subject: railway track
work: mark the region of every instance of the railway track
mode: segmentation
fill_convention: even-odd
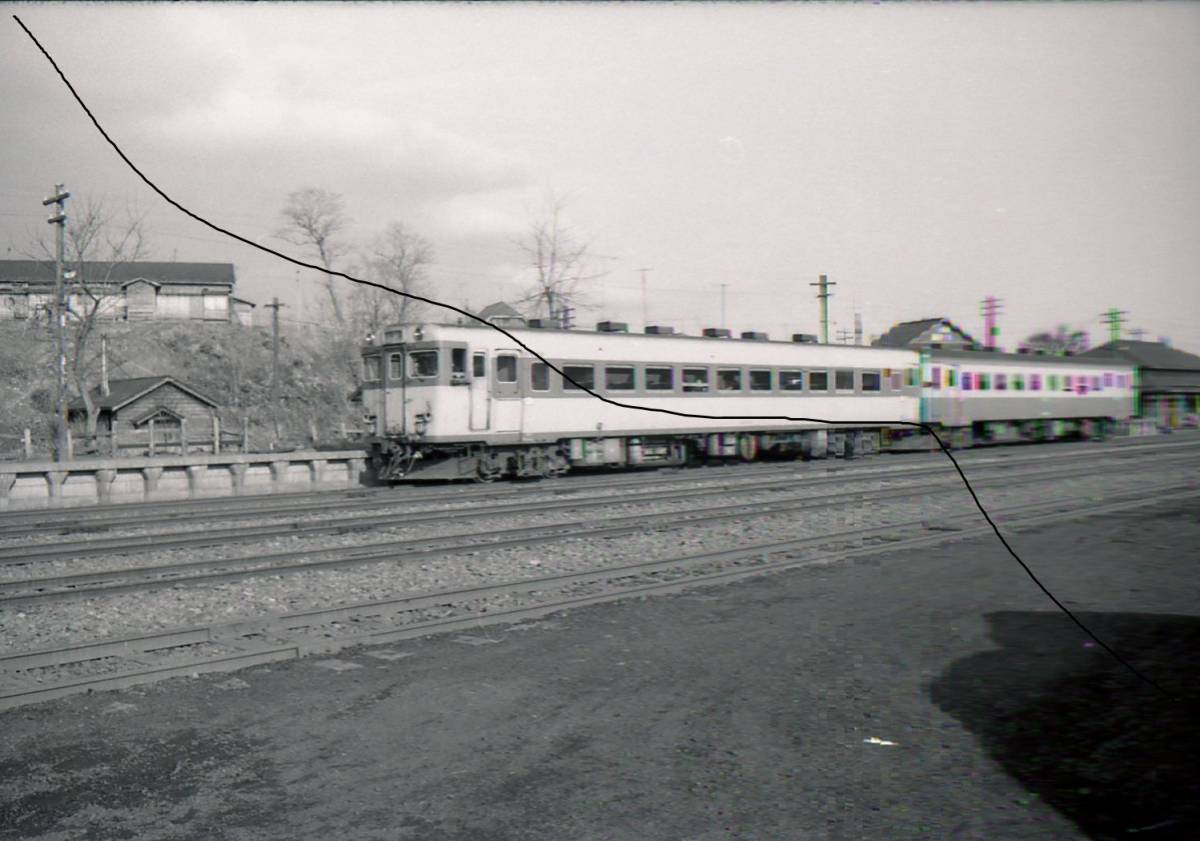
[[[388,642],[454,630],[467,630],[494,623],[511,623],[583,606],[635,596],[664,593],[804,566],[833,563],[876,553],[960,540],[991,533],[976,511],[954,516],[934,527],[923,519],[831,533],[810,538],[745,546],[736,549],[682,555],[652,561],[546,575],[330,608],[297,612],[0,656],[0,709],[91,691],[121,688],[177,676],[232,670],[360,645]],[[993,519],[1008,532],[1064,520],[1133,509],[1167,500],[1195,499],[1200,490],[1157,484],[1100,505],[1069,499],[1008,505],[991,510]]]
[[[944,471],[948,466],[943,455],[933,453],[934,459],[922,465],[823,461],[799,463],[736,465],[690,468],[663,468],[653,472],[602,477],[582,476],[564,477],[551,482],[513,483],[502,486],[453,486],[430,489],[407,486],[400,488],[366,488],[338,491],[303,492],[280,495],[265,494],[15,512],[0,513],[0,538],[13,540],[42,535],[98,534],[128,527],[141,528],[163,524],[204,523],[225,518],[244,520],[296,517],[451,502],[463,504],[518,498],[532,494],[570,495],[595,491],[653,487],[695,482],[728,482],[753,481],[757,476],[784,472],[803,482],[809,473],[884,473],[904,475]],[[1032,454],[1015,448],[999,451],[985,450],[955,453],[964,466],[974,467],[1064,459],[1141,457],[1152,452],[1166,455],[1181,450],[1200,448],[1200,441],[1157,442],[1124,442]],[[921,454],[909,454],[898,459],[905,460]]]
[[[765,474],[765,478],[700,487],[685,487],[668,493],[659,488],[617,495],[607,494],[611,487],[602,487],[600,496],[542,500],[525,500],[487,504],[472,503],[449,509],[394,512],[308,522],[295,521],[280,524],[246,525],[215,529],[157,532],[119,537],[98,537],[67,542],[0,546],[0,568],[140,552],[189,549],[275,539],[335,534],[358,534],[376,528],[452,523],[483,518],[593,510],[640,503],[661,503],[749,493],[804,493],[844,483],[934,478],[908,495],[924,493],[926,489],[962,489],[961,479],[940,464],[894,472],[849,472],[798,481],[794,471]],[[972,465],[972,486],[988,487],[998,481],[1075,477],[1094,474],[1096,465],[1112,468],[1115,461],[1107,454],[1095,454],[1089,459],[1072,458],[1044,468],[1045,458]],[[1145,470],[1144,456],[1130,466]],[[1012,472],[1033,464],[1033,471]],[[1175,467],[1188,460],[1173,459]],[[6,592],[7,584],[0,586],[0,593]]]

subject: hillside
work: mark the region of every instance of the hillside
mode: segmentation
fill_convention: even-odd
[[[183,322],[113,322],[100,327],[88,347],[87,381],[95,388],[100,376],[100,331],[108,337],[109,379],[170,374],[220,403],[220,417],[226,430],[240,430],[244,419],[248,420],[252,448],[266,448],[273,438],[270,387],[272,351],[270,330],[225,323]],[[348,401],[356,385],[346,363],[336,364],[337,355],[326,338],[314,330],[285,330],[281,335],[279,405],[280,445],[287,446],[307,443],[311,422],[323,440],[336,439],[341,422],[352,428],[358,422],[358,412]],[[24,428],[30,428],[37,449],[47,452],[54,401],[53,337],[46,323],[0,322],[0,454],[15,449]],[[73,384],[68,384],[69,399],[77,396]]]

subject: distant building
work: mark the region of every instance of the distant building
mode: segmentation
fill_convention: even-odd
[[[1136,393],[1138,400],[1138,413],[1141,417],[1154,420],[1159,427],[1176,428],[1187,425],[1195,426],[1200,412],[1200,356],[1169,347],[1165,343],[1129,340],[1119,340],[1110,342],[1078,355],[1079,359],[1115,359],[1137,366]]]
[[[237,321],[248,323],[253,304],[233,296],[235,281],[234,266],[228,263],[135,262],[113,264],[100,262],[66,265],[66,271],[75,271],[78,275],[65,281],[67,304],[78,311],[92,307],[91,298],[77,289],[84,283],[92,293],[101,297],[100,310],[103,318],[115,320],[158,320]],[[46,318],[54,307],[55,267],[52,261],[0,260],[0,320]]]
[[[894,348],[934,348],[968,350],[978,346],[977,342],[965,331],[946,318],[929,318],[920,320],[898,323],[877,339],[872,342],[872,346]]]
[[[489,323],[499,327],[506,327],[521,328],[526,326],[526,319],[514,308],[505,302],[498,302],[487,306],[478,313],[478,317]]]

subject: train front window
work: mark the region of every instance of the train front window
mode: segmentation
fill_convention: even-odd
[[[363,375],[364,381],[379,381],[381,372],[381,360],[379,356],[369,356],[363,358]]]
[[[709,373],[707,368],[684,368],[682,373],[683,389],[684,392],[707,392],[709,389]]]
[[[864,392],[871,391],[877,392],[881,390],[881,376],[879,372],[875,371],[865,371],[861,373],[862,389]]]
[[[741,373],[740,369],[719,369],[717,373],[718,375],[717,388],[722,391],[733,390],[741,390]]]
[[[605,372],[606,390],[630,390],[634,389],[634,369],[631,367],[606,367]]]
[[[473,355],[473,376],[477,378],[482,378],[486,376],[486,356],[482,353],[477,353]]]
[[[542,362],[534,362],[531,366],[530,372],[531,376],[531,389],[534,391],[549,391],[549,369],[547,364]]]
[[[586,366],[568,365],[562,368],[564,373],[563,386],[564,390],[579,390],[584,389],[593,390],[595,386],[595,380],[594,367],[590,365]]]
[[[389,354],[389,362],[388,375],[391,380],[400,380],[403,376],[403,355],[398,353]]]
[[[792,370],[782,370],[779,374],[780,389],[784,391],[802,391],[804,388],[804,375],[802,371]]]
[[[751,391],[770,391],[772,388],[772,378],[770,370],[751,370],[749,373],[749,386]]]
[[[514,355],[497,355],[495,363],[496,376],[497,382],[504,383],[517,383],[517,357]]]
[[[647,367],[645,370],[646,386],[647,390],[673,390],[674,386],[673,368],[667,367]]]
[[[435,378],[438,373],[438,353],[435,349],[425,351],[413,351],[409,353],[409,361],[412,378]]]
[[[829,376],[827,371],[814,371],[809,374],[809,391],[829,391]]]

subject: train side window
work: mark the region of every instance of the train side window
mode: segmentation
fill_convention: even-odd
[[[1063,376],[1063,391],[1069,392],[1072,391],[1072,376],[1068,374]]]
[[[533,362],[530,369],[531,390],[536,391],[549,391],[549,369],[547,364],[542,362]]]
[[[893,371],[890,376],[890,388],[894,391],[898,391],[902,389],[904,374],[900,371]]]
[[[919,385],[919,369],[913,368],[909,368],[907,372],[906,384],[911,387]]]
[[[1025,386],[1024,375],[1021,373],[1017,373],[1013,375],[1013,390],[1018,391],[1023,391]]]
[[[709,389],[709,373],[707,368],[684,368],[682,374],[683,392],[707,392]]]
[[[381,360],[379,356],[368,356],[363,358],[363,375],[364,381],[378,381],[380,378],[381,364]]]
[[[394,353],[389,355],[389,366],[388,375],[391,380],[400,380],[403,376],[403,355],[399,353]]]
[[[957,371],[954,369],[946,369],[946,383],[947,387],[955,387],[957,384]]]
[[[963,372],[961,379],[961,390],[966,391],[970,391],[972,388],[972,373],[968,372]]]
[[[717,374],[717,388],[720,391],[735,390],[741,390],[741,369],[718,369]]]
[[[1004,373],[997,373],[995,376],[995,390],[1007,390],[1007,375]]]
[[[861,375],[862,389],[865,392],[869,391],[876,392],[881,391],[881,377],[879,372],[875,371],[863,371]]]
[[[847,369],[837,369],[835,372],[835,389],[840,391],[845,390],[854,390],[854,371]]]
[[[749,373],[749,387],[751,391],[768,391],[772,390],[772,372],[769,370],[751,370]]]
[[[940,366],[933,366],[931,369],[930,378],[925,382],[924,386],[933,389],[939,389],[941,384],[941,370]]]
[[[495,362],[496,380],[501,383],[517,383],[517,356],[508,354],[497,355]]]
[[[595,388],[594,367],[590,365],[586,366],[568,365],[563,367],[563,371],[566,376],[563,381],[563,389],[568,390],[580,390],[584,388],[591,390]]]
[[[784,391],[802,391],[804,388],[804,372],[796,370],[780,370],[779,377],[780,389]]]
[[[1091,376],[1091,391],[1098,391],[1102,390],[1101,384],[1099,376]]]
[[[409,353],[409,363],[412,378],[432,378],[438,375],[438,350],[426,350],[424,351],[413,351]]]
[[[990,390],[991,383],[990,380],[990,374],[986,373],[979,373],[977,376],[978,386],[978,390],[983,391]]]
[[[1042,383],[1040,374],[1035,373],[1030,375],[1029,390],[1034,391],[1040,391]]]
[[[1046,377],[1046,389],[1049,391],[1058,391],[1058,379],[1057,375],[1051,374]]]
[[[477,378],[482,378],[486,376],[486,356],[482,353],[477,353],[473,355],[473,376]]]
[[[606,390],[633,390],[635,387],[634,372],[634,368],[630,367],[605,367],[605,384]]]
[[[646,367],[645,372],[646,390],[674,390],[674,370],[670,367]]]
[[[465,348],[451,348],[451,367],[452,373],[462,374],[466,375],[466,364],[467,352]]]
[[[829,391],[829,386],[828,371],[812,371],[809,375],[809,391]]]

